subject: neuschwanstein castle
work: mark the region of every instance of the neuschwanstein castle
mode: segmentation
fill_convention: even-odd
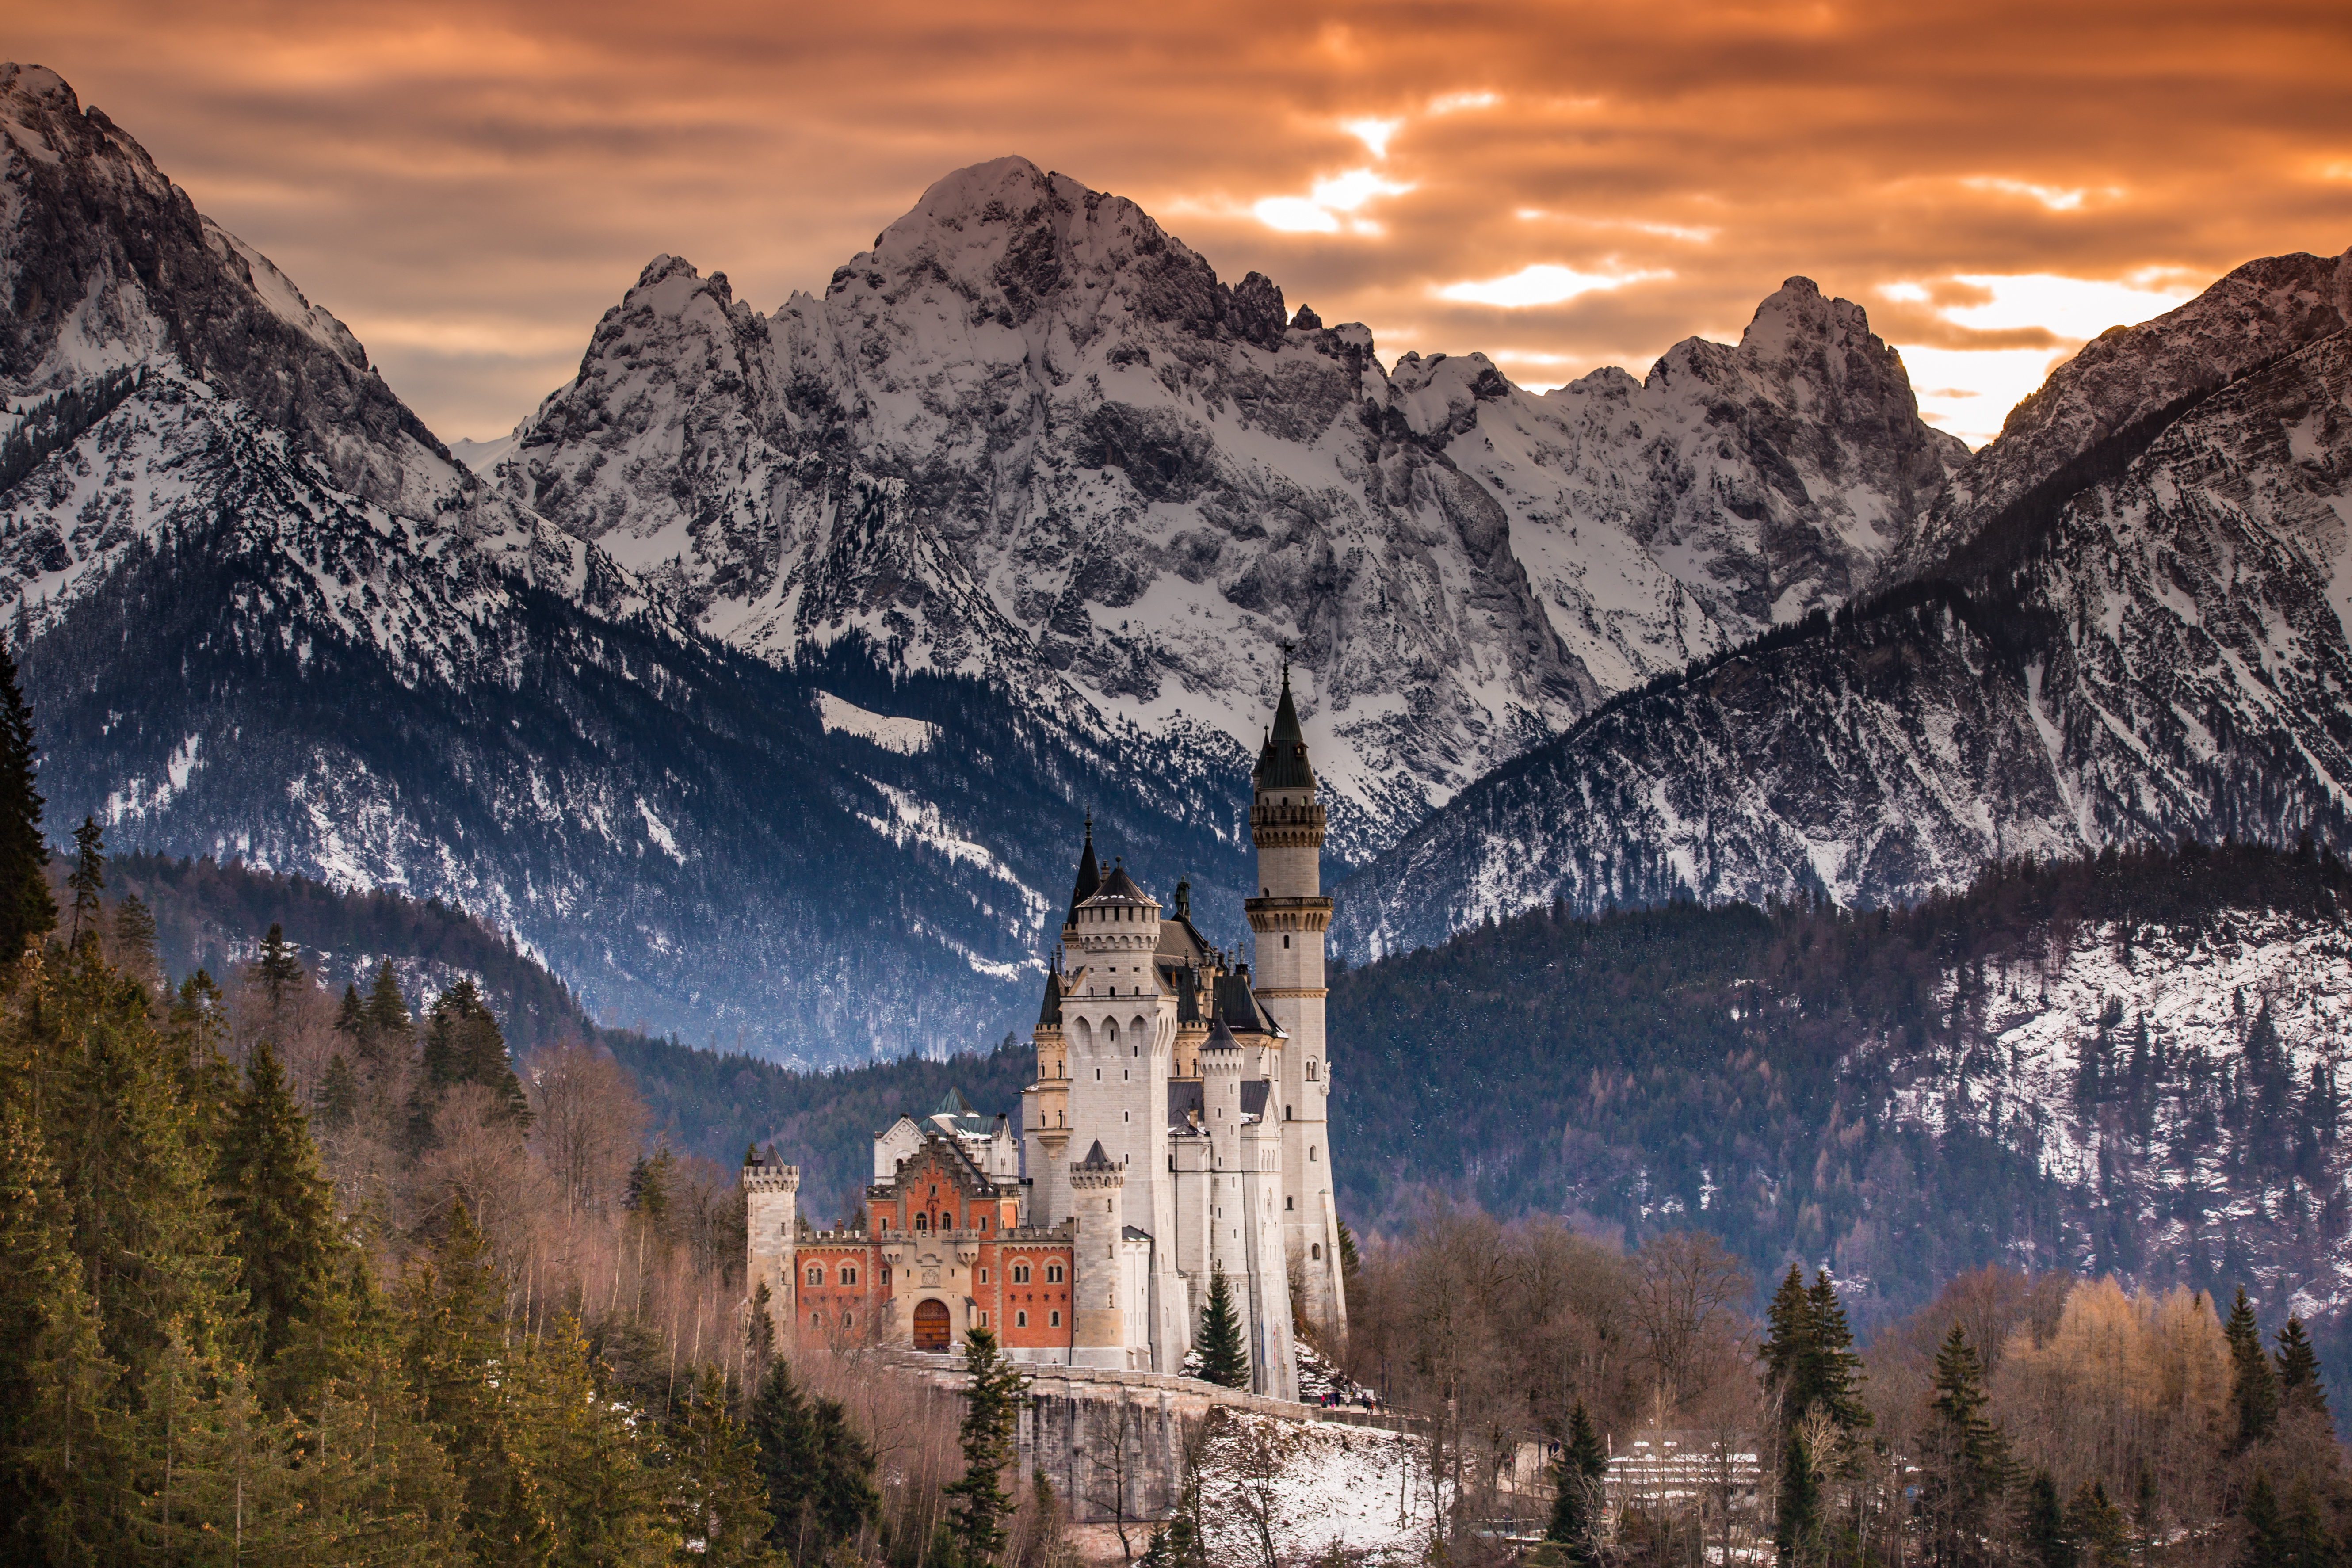
[[[809,1344],[879,1341],[944,1352],[970,1327],[989,1327],[1015,1359],[1174,1373],[1192,1347],[1214,1270],[1224,1273],[1246,1321],[1255,1392],[1297,1398],[1292,1312],[1339,1331],[1347,1321],[1328,1144],[1324,950],[1332,901],[1320,894],[1318,863],[1326,820],[1286,674],[1278,708],[1255,771],[1250,820],[1261,894],[1244,902],[1255,943],[1255,965],[1234,963],[1202,939],[1180,883],[1170,912],[1116,864],[1099,866],[1090,826],[1034,1032],[1036,1079],[1023,1093],[1017,1135],[1005,1116],[980,1117],[957,1095],[928,1117],[905,1116],[877,1135],[864,1230],[805,1229],[797,1214],[798,1169],[754,1153],[746,1163],[750,1289],[766,1282],[781,1338]]]

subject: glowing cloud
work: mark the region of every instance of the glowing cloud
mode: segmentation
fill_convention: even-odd
[[[1339,122],[1341,128],[1362,142],[1375,158],[1386,158],[1388,141],[1404,122],[1402,119],[1359,118]]]
[[[1553,264],[1533,264],[1513,274],[1483,281],[1470,280],[1444,286],[1433,290],[1437,298],[1452,301],[1515,308],[1556,304],[1584,293],[1615,289],[1643,279],[1673,276],[1669,272],[1636,271],[1612,275],[1582,272]]]
[[[1997,177],[1979,176],[1964,179],[1958,183],[1967,188],[2029,197],[2053,211],[2076,211],[2081,209],[2087,193],[2083,187],[2063,187]]]
[[[1343,224],[1342,215],[1353,214],[1372,199],[1404,195],[1415,188],[1411,184],[1389,181],[1369,169],[1354,169],[1316,183],[1307,197],[1285,196],[1263,198],[1249,209],[1261,224],[1284,232],[1336,233],[1345,227],[1354,233],[1372,235],[1381,232],[1381,226],[1367,219],[1355,218]]]

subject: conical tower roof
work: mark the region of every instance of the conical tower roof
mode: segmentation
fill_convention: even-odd
[[[1039,1026],[1059,1026],[1063,1024],[1062,1005],[1062,993],[1057,973],[1049,970],[1047,974],[1045,994],[1038,1020]]]
[[[1313,790],[1317,784],[1294,700],[1286,660],[1281,692],[1273,727],[1265,741],[1253,778],[1255,790],[1291,789]]]
[[[1094,895],[1099,889],[1102,879],[1092,839],[1090,814],[1086,820],[1085,842],[1074,885],[1068,923],[1074,923],[1076,908]]]

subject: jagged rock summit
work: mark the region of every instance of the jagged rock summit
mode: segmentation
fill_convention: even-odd
[[[1480,920],[1556,900],[1580,910],[1688,897],[1715,900],[1822,893],[1847,906],[1910,901],[1964,882],[1987,861],[2189,837],[2352,848],[2352,331],[2339,308],[2352,259],[2295,255],[2250,262],[2178,310],[2096,342],[2057,371],[1922,519],[1919,575],[1838,615],[1615,704],[1466,791],[1337,891],[1336,941],[1356,957],[1432,942]]]
[[[578,375],[487,457],[500,489],[668,587],[715,636],[778,661],[858,633],[912,667],[984,675],[1075,698],[1108,722],[1245,757],[1277,674],[1276,644],[1297,643],[1309,730],[1334,742],[1334,839],[1350,854],[1376,849],[1465,783],[1623,688],[1866,585],[1965,450],[1921,423],[1900,364],[1854,307],[1795,279],[1767,300],[1740,346],[1685,342],[1641,381],[1609,371],[1539,398],[1514,386],[1483,356],[1405,356],[1385,371],[1364,327],[1288,314],[1280,288],[1255,272],[1232,285],[1134,204],[1010,157],[953,173],[835,274],[822,297],[797,293],[765,319],[674,258],[658,258],[598,328]]]

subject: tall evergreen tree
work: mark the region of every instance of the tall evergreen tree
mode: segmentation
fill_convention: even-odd
[[[961,1438],[966,1470],[959,1479],[942,1489],[953,1511],[950,1528],[960,1568],[981,1568],[1003,1551],[1007,1537],[1003,1524],[1013,1505],[1002,1484],[1003,1470],[1013,1458],[1018,1409],[1027,1385],[1017,1365],[1003,1355],[991,1331],[973,1328],[966,1335],[966,1360],[969,1380]]]
[[[470,978],[459,981],[436,1000],[427,1019],[421,1074],[410,1108],[410,1135],[413,1145],[420,1149],[431,1145],[433,1115],[445,1090],[458,1084],[478,1083],[492,1090],[495,1117],[520,1130],[529,1127],[532,1116],[495,1018]]]
[[[1817,1340],[1812,1321],[1812,1305],[1799,1266],[1792,1264],[1767,1307],[1767,1337],[1762,1351],[1768,1391],[1780,1396],[1782,1426],[1792,1426],[1803,1415],[1808,1369],[1816,1352]]]
[[[2278,1334],[2275,1359],[2276,1381],[2281,1406],[2287,1410],[2308,1410],[2326,1417],[2328,1414],[2328,1405],[2317,1354],[2298,1317],[2291,1315]]]
[[[343,1249],[336,1233],[331,1192],[306,1123],[268,1043],[257,1044],[248,1061],[247,1086],[230,1117],[218,1161],[217,1185],[259,1358],[265,1364],[277,1359],[301,1323],[321,1306]]]
[[[1817,1405],[1843,1430],[1850,1434],[1870,1426],[1874,1418],[1861,1399],[1860,1385],[1864,1379],[1862,1357],[1853,1350],[1853,1339],[1843,1304],[1825,1269],[1819,1269],[1807,1297],[1812,1336],[1808,1406]]]
[[[116,906],[113,934],[118,965],[131,976],[145,984],[153,984],[160,978],[157,952],[157,925],[152,911],[135,893],[126,893]]]
[[[2237,1289],[2234,1303],[2223,1328],[2231,1363],[2231,1405],[2235,1419],[2235,1447],[2240,1452],[2270,1435],[2275,1426],[2278,1410],[2278,1383],[2270,1360],[2263,1347],[2254,1311],[2242,1284]]]
[[[272,922],[263,939],[253,976],[264,992],[273,1014],[283,1005],[286,997],[307,981],[307,974],[293,946],[286,939],[280,922]]]
[[[214,1201],[210,1131],[220,1123],[219,1109],[190,1105],[188,1078],[155,1029],[148,993],[117,975],[87,942],[40,980],[37,1005],[21,1009],[18,1047],[42,1066],[38,1086],[43,1128],[73,1215],[70,1235],[94,1300],[107,1355],[135,1386],[176,1331],[202,1353],[215,1349],[236,1311],[234,1269]]]
[[[2281,1531],[2284,1551],[2283,1568],[2339,1568],[2342,1556],[2339,1544],[2328,1529],[2317,1498],[2308,1478],[2298,1478]]]
[[[1251,1369],[1244,1331],[1230,1284],[1221,1267],[1213,1267],[1209,1291],[1204,1304],[1198,1346],[1201,1361],[1200,1375],[1203,1381],[1233,1389],[1247,1390],[1251,1384]]]
[[[704,1367],[698,1377],[684,1422],[673,1447],[677,1469],[674,1495],[677,1531],[685,1542],[702,1543],[693,1558],[709,1568],[750,1568],[767,1560],[767,1541],[772,1522],[757,1442],[730,1415],[725,1380],[715,1367]]]
[[[46,872],[49,857],[41,824],[44,801],[37,790],[37,751],[32,714],[23,696],[16,664],[5,646],[0,646],[0,974],[13,974],[13,966],[29,943],[55,928],[58,911]]]
[[[1935,1392],[1921,1455],[1921,1500],[1929,1526],[1929,1548],[1936,1562],[1948,1568],[1981,1561],[1988,1516],[2008,1485],[2010,1464],[2006,1437],[1986,1415],[1987,1400],[1981,1362],[1957,1322],[1938,1348],[1933,1384]]]
[[[1801,1430],[1791,1429],[1784,1436],[1779,1491],[1776,1502],[1774,1540],[1777,1563],[1783,1568],[1794,1568],[1822,1561],[1822,1516],[1821,1492],[1813,1461]]]
[[[1607,1454],[1583,1401],[1580,1398],[1572,1408],[1564,1451],[1555,1468],[1555,1500],[1545,1539],[1562,1544],[1567,1560],[1579,1568],[1590,1568],[1599,1561],[1595,1530],[1605,1503],[1601,1489],[1607,1468]]]
[[[2047,1469],[2037,1471],[2029,1489],[2021,1531],[2025,1555],[2031,1568],[2075,1568],[2075,1553],[2053,1478]]]
[[[394,1057],[405,1058],[415,1025],[391,962],[381,962],[365,1000],[362,1056],[373,1068]]]
[[[340,1003],[334,1028],[357,1045],[368,1033],[368,1023],[364,1005],[355,983],[348,983]]]
[[[757,1450],[757,1467],[764,1485],[770,1540],[793,1561],[819,1561],[839,1542],[855,1539],[866,1523],[879,1514],[880,1496],[872,1480],[876,1457],[850,1425],[845,1408],[835,1399],[806,1399],[798,1389],[785,1357],[772,1358],[751,1408],[747,1427]]]
[[[74,834],[77,848],[76,868],[68,877],[68,885],[74,897],[68,946],[79,946],[86,934],[94,940],[100,930],[105,865],[102,833],[92,817],[88,816]]]
[[[2072,1537],[2080,1568],[2129,1568],[2131,1551],[2129,1534],[2122,1510],[2111,1501],[2101,1480],[2088,1479],[2081,1483],[2070,1504],[2066,1519],[2067,1533]]]
[[[101,1348],[97,1313],[69,1243],[70,1211],[32,1112],[30,1087],[20,1075],[0,1076],[0,1561],[28,1562],[96,1562],[109,1503],[104,1486],[110,1475],[102,1401],[116,1372]]]
[[[2291,1552],[2286,1520],[2267,1473],[2258,1471],[2241,1513],[2243,1540],[2236,1563],[2238,1568],[2288,1568]]]

